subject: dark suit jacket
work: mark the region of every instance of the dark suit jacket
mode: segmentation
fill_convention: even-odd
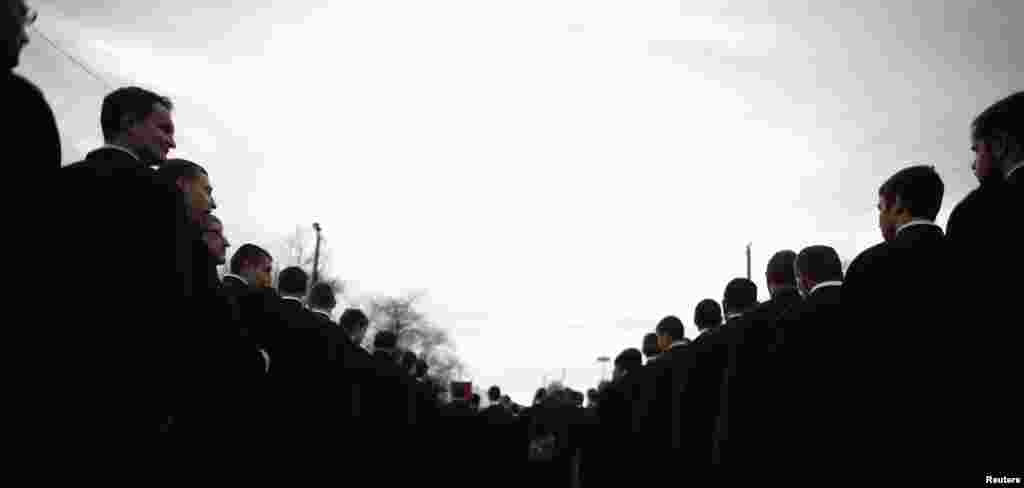
[[[797,289],[786,289],[778,291],[772,299],[762,304],[734,324],[726,333],[731,336],[726,346],[728,350],[728,360],[720,392],[721,398],[713,446],[713,462],[720,465],[748,465],[763,453],[745,447],[763,437],[759,430],[764,426],[759,412],[766,398],[770,398],[775,394],[769,385],[776,380],[777,371],[772,368],[773,358],[777,351],[779,339],[778,324],[783,315],[792,308],[799,306],[802,300]]]
[[[1019,277],[1024,276],[1024,260],[1019,258],[1024,228],[1020,214],[1024,206],[1024,192],[1020,182],[1024,177],[1024,169],[1017,169],[1008,180],[987,181],[962,200],[953,211],[947,225],[955,272],[951,272],[947,283],[956,290],[959,309],[955,322],[971,330],[960,337],[962,346],[957,348],[960,359],[956,377],[964,380],[951,382],[964,400],[958,406],[964,417],[973,419],[964,436],[974,448],[970,452],[976,460],[970,464],[980,470],[996,472],[1011,470],[1018,450],[1009,439],[1024,437],[1024,424],[1019,420],[1018,405],[994,398],[989,401],[977,401],[1018,382],[1021,374],[1018,349],[1024,341],[1024,331],[1021,327],[1005,325],[1012,316],[1020,294]]]
[[[963,393],[954,385],[960,373],[949,355],[959,325],[954,319],[957,306],[956,290],[950,283],[952,257],[941,229],[930,225],[916,225],[904,229],[891,241],[877,245],[863,252],[851,263],[842,288],[842,299],[853,341],[859,346],[859,369],[853,378],[842,378],[848,383],[846,404],[851,415],[847,419],[853,439],[876,445],[881,468],[904,458],[907,452],[919,453],[919,459],[938,460],[958,450],[945,432],[953,425],[947,420],[963,414],[957,411],[956,403]]]
[[[77,323],[90,325],[70,328],[62,343],[75,345],[62,354],[74,366],[66,370],[69,387],[61,390],[75,400],[82,428],[108,440],[129,433],[158,432],[178,411],[180,399],[187,398],[188,379],[182,376],[181,363],[191,357],[190,351],[197,347],[194,334],[200,314],[194,299],[194,232],[185,212],[184,200],[175,188],[159,183],[154,171],[120,150],[102,149],[90,153],[86,160],[59,169],[59,190],[63,203],[54,227],[61,233],[63,246],[57,262],[64,276],[73,277],[73,289],[64,295],[64,306],[75,311]]]
[[[61,141],[53,113],[43,94],[33,83],[14,73],[8,72],[3,75],[2,88],[0,88],[0,97],[4,97],[2,105],[9,118],[4,133],[7,148],[23,147],[31,150],[32,159],[26,163],[41,163],[41,167],[50,164],[61,166]]]

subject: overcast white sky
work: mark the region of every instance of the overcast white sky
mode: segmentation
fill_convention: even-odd
[[[880,239],[874,207],[878,185],[891,173],[914,162],[936,165],[948,188],[940,223],[973,185],[967,127],[974,114],[1022,85],[1024,32],[1009,19],[1024,19],[1024,1],[862,1],[858,2],[473,0],[271,1],[37,1],[39,29],[114,85],[137,84],[170,95],[177,104],[178,156],[197,161],[209,169],[229,239],[269,246],[297,226],[320,222],[330,243],[334,268],[359,294],[427,290],[426,310],[435,322],[450,329],[476,384],[498,384],[518,402],[528,404],[543,375],[567,370],[567,382],[580,390],[595,385],[601,370],[594,358],[636,346],[662,315],[678,314],[694,337],[693,308],[704,297],[720,299],[727,280],[745,274],[744,246],[753,241],[753,272],[763,301],[768,298],[763,277],[765,262],[777,250],[829,243],[847,260]],[[19,69],[43,89],[57,114],[68,164],[100,144],[99,106],[107,90],[34,34]],[[851,336],[874,334],[869,323]]]

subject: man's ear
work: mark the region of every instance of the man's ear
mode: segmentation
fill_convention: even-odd
[[[189,182],[186,177],[183,176],[176,179],[175,182],[176,187],[183,193],[187,191]]]
[[[125,132],[137,124],[139,120],[137,116],[129,113],[122,116],[120,120],[120,132]]]

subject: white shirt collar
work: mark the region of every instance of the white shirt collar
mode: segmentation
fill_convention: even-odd
[[[684,346],[688,345],[688,342],[682,341],[675,341],[670,344],[669,349],[676,348],[674,347]]]
[[[896,234],[898,235],[900,231],[908,227],[916,225],[927,225],[938,226],[932,220],[924,219],[914,219],[897,228]]]
[[[1016,163],[1008,170],[1006,175],[1006,179],[1009,179],[1012,174],[1017,170],[1024,166],[1024,161],[1021,161]]]
[[[730,320],[734,318],[742,316],[743,315],[742,311],[737,313],[728,313],[725,315],[726,321]]]
[[[836,281],[828,281],[822,282],[818,284],[811,288],[810,292],[807,294],[809,295],[813,294],[817,289],[830,286],[841,286],[843,281],[834,280]]]
[[[224,275],[224,279],[226,279],[230,277],[234,278],[242,282],[247,284],[247,280],[243,277],[239,275],[232,273],[229,272]]]
[[[108,143],[101,147],[101,149],[113,149],[122,151],[127,153],[131,155],[135,160],[142,160],[131,150],[122,146]]]
[[[292,300],[298,302],[305,308],[305,304],[302,299],[298,298],[298,297],[282,295],[281,298],[287,300]]]

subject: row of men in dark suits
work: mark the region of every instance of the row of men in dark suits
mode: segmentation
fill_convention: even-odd
[[[359,310],[346,310],[338,324],[329,319],[334,295],[321,284],[310,288],[308,275],[297,266],[281,270],[276,291],[271,285],[272,255],[254,244],[242,245],[232,256],[229,273],[221,281],[215,269],[226,262],[228,242],[219,219],[214,216],[213,177],[205,168],[191,161],[165,158],[175,144],[171,100],[142,88],[119,88],[104,98],[100,119],[106,145],[88,154],[85,160],[61,168],[59,182],[64,205],[57,221],[68,242],[59,262],[64,271],[85,281],[66,302],[88,326],[70,331],[64,357],[80,367],[66,371],[69,387],[64,393],[75,400],[82,437],[105,438],[120,460],[155,452],[186,467],[208,464],[225,470],[226,459],[275,461],[266,468],[333,465],[334,450],[322,446],[352,443],[361,447],[352,461],[377,461],[395,445],[411,445],[431,435],[441,417],[434,389],[425,379],[425,363],[399,349],[392,333],[378,332],[373,355],[359,347],[369,321]]]
[[[704,300],[697,307],[694,321],[702,333],[687,342],[680,319],[666,316],[642,343],[648,363],[640,367],[640,350],[627,349],[616,360],[616,377],[598,398],[599,426],[616,447],[610,454],[594,448],[595,463],[585,463],[588,478],[624,477],[643,466],[682,466],[692,472],[804,479],[810,469],[828,468],[846,478],[876,479],[896,468],[898,479],[1008,472],[1019,467],[1020,451],[1014,444],[1022,432],[1018,405],[1004,394],[1019,384],[1021,328],[1012,324],[1016,280],[1024,275],[1019,257],[1022,226],[1021,160],[1024,155],[1024,94],[1016,93],[987,109],[971,124],[979,186],[952,211],[946,234],[936,222],[945,187],[932,166],[912,166],[899,171],[882,184],[878,192],[879,227],[884,241],[860,253],[844,274],[838,254],[829,246],[811,246],[798,253],[782,250],[769,261],[766,274],[771,299],[758,304],[756,286],[747,279],[735,279],[726,286],[724,324],[716,301]]]
[[[897,172],[878,189],[879,226],[885,241],[861,253],[843,276],[836,251],[823,245],[775,255],[767,268],[771,300],[759,305],[753,283],[735,279],[726,288],[724,324],[710,302],[702,302],[695,319],[703,334],[687,344],[678,318],[668,317],[656,327],[658,359],[620,375],[599,400],[600,426],[639,442],[631,457],[660,467],[682,459],[698,468],[754,466],[784,469],[816,464],[866,472],[907,463],[908,455],[933,463],[969,459],[973,465],[999,471],[1018,461],[1011,443],[1022,432],[1017,405],[1008,396],[1018,381],[1020,328],[1012,325],[1020,275],[1021,166],[1024,161],[1024,94],[1017,92],[985,110],[970,124],[974,171],[981,185],[954,208],[945,233],[936,223],[945,186],[932,167],[916,166]],[[75,414],[77,432],[120,454],[120,462],[154,451],[210,460],[220,453],[245,453],[248,460],[274,451],[274,458],[315,455],[317,443],[356,438],[367,451],[385,450],[439,425],[422,419],[438,414],[426,390],[382,352],[370,358],[351,337],[299,303],[303,280],[300,271],[282,273],[280,295],[269,288],[270,255],[254,246],[245,251],[225,283],[217,278],[218,246],[228,246],[211,215],[216,206],[209,172],[192,162],[166,159],[175,142],[174,106],[169,98],[132,86],[105,96],[99,119],[105,145],[59,171],[60,210],[52,221],[62,234],[58,264],[61,274],[80,281],[63,304],[84,324],[62,332],[50,355],[61,359],[59,394]],[[4,97],[25,122],[14,130],[15,145],[36,148],[35,159],[60,161],[60,140],[51,110],[35,86],[12,72],[34,16],[22,1],[10,0],[0,12],[6,66]],[[332,406],[349,404],[340,416]],[[147,433],[165,431],[158,441]]]

